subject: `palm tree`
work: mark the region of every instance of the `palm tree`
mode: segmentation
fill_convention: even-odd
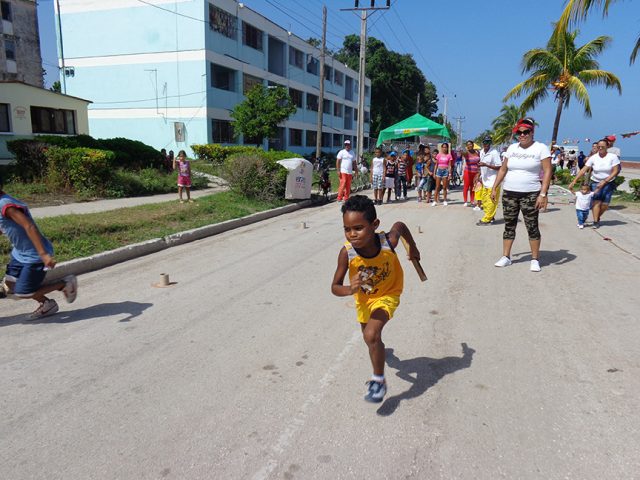
[[[609,7],[619,0],[568,0],[559,21],[556,26],[556,34],[581,20],[584,20],[592,10],[602,7],[602,15],[607,16],[609,11]],[[637,55],[640,50],[640,34],[630,56],[630,64],[634,63]]]
[[[578,34],[577,30],[573,32],[561,31],[559,35],[554,31],[545,49],[533,49],[524,54],[522,64],[522,73],[533,73],[530,77],[510,90],[503,101],[525,94],[528,94],[520,107],[526,111],[533,109],[552,92],[558,104],[554,123],[552,139],[556,141],[562,110],[568,106],[572,96],[583,106],[585,115],[590,118],[592,114],[586,85],[603,85],[607,88],[616,88],[621,95],[622,90],[619,78],[611,72],[599,69],[599,65],[595,58],[611,43],[611,37],[600,36],[579,47],[574,44]]]
[[[492,136],[494,144],[498,145],[503,143],[507,143],[512,137],[512,130],[518,120],[526,116],[527,112],[523,108],[513,104],[505,105],[501,106],[500,115],[492,121],[493,134]]]

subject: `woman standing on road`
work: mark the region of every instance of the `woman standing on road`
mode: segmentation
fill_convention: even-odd
[[[597,145],[598,153],[589,157],[584,166],[568,187],[573,193],[576,182],[591,169],[591,189],[594,193],[592,205],[593,216],[594,220],[593,227],[595,229],[599,228],[601,216],[608,208],[613,192],[616,187],[614,180],[619,173],[621,168],[619,159],[615,154],[607,152],[608,146],[608,142],[604,139],[599,141]]]
[[[436,180],[434,201],[433,201],[432,206],[437,206],[439,199],[439,193],[442,185],[443,190],[443,205],[447,207],[447,198],[449,179],[451,175],[451,171],[454,160],[452,156],[449,152],[449,144],[444,142],[441,146],[440,153],[437,154],[435,159],[436,163]]]
[[[510,257],[512,246],[515,238],[519,212],[522,211],[525,225],[528,233],[531,250],[530,270],[535,273],[540,271],[539,257],[541,238],[538,222],[539,210],[547,209],[547,194],[552,176],[551,155],[549,148],[543,143],[534,141],[534,133],[535,123],[532,118],[522,118],[513,130],[518,139],[518,143],[509,146],[492,190],[491,198],[495,203],[499,186],[504,179],[503,196],[503,212],[505,223],[505,229],[503,235],[503,256],[495,263],[495,267],[505,267],[512,264]],[[540,175],[541,168],[544,173],[541,184]]]
[[[479,152],[474,147],[474,142],[470,140],[466,142],[466,151],[462,154],[465,164],[463,178],[463,196],[464,202],[463,206],[467,207],[468,203],[467,200],[469,195],[469,199],[472,206],[475,206],[475,191],[474,189],[479,170],[478,164],[480,160]]]

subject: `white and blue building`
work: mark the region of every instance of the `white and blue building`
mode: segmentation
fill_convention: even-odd
[[[303,154],[315,151],[320,78],[320,50],[241,3],[227,0],[59,0],[60,30],[58,34],[59,61],[67,94],[92,100],[88,114],[91,135],[100,138],[121,136],[139,140],[158,148],[190,151],[189,145],[203,143],[256,144],[256,140],[233,135],[230,111],[244,99],[244,94],[256,84],[285,86],[299,109],[279,129],[278,138],[264,140],[264,148],[286,149]],[[322,145],[324,151],[336,151],[347,138],[356,144],[358,73],[327,55],[325,65]],[[365,139],[369,133],[370,80],[365,81]]]

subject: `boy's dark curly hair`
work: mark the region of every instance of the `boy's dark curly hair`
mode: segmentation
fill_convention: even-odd
[[[341,212],[344,214],[349,211],[362,212],[365,218],[368,222],[373,223],[377,219],[377,215],[374,203],[369,197],[362,195],[353,195],[341,206]]]

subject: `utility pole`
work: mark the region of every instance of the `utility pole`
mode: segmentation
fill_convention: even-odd
[[[466,119],[464,118],[466,117],[462,116],[460,117],[456,117],[455,119],[457,123],[457,128],[456,130],[457,134],[457,144],[456,148],[459,150],[462,146],[462,122]]]
[[[327,9],[325,5],[323,5],[323,28],[321,49],[320,58],[320,74],[319,97],[317,124],[316,155],[316,161],[320,160],[322,141],[323,108],[324,104],[325,61],[326,39]]]
[[[444,101],[443,120],[443,125],[446,126],[447,118],[447,107],[448,97],[445,95],[443,95]]]
[[[56,0],[56,5],[58,25],[58,32],[60,40],[60,46],[61,66],[60,70],[62,73],[62,93],[66,94],[66,74],[64,53],[63,44],[62,30],[61,19],[61,14],[59,0]]]
[[[364,115],[365,93],[366,46],[367,24],[367,18],[379,10],[388,10],[390,7],[390,0],[386,0],[386,7],[375,7],[375,0],[371,0],[370,7],[359,7],[359,0],[354,0],[354,8],[350,9],[341,9],[341,11],[360,11],[361,24],[360,41],[359,76],[358,120],[357,121],[357,144],[358,158],[364,154]]]
[[[419,113],[420,101],[420,94],[418,91],[417,96],[416,109],[416,113]]]

